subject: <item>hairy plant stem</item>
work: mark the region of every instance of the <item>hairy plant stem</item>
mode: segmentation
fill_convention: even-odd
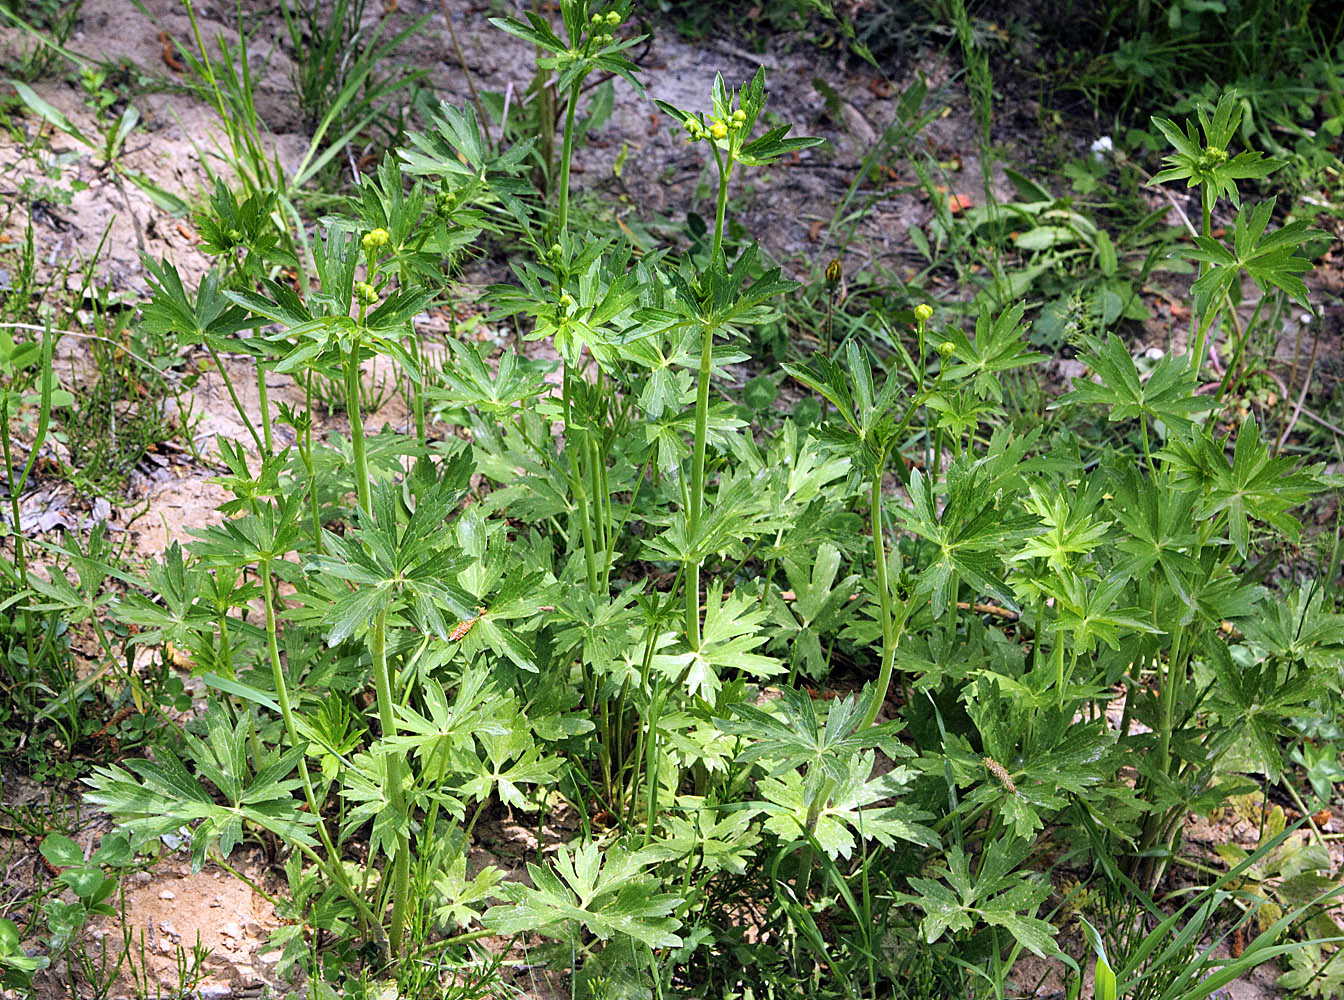
[[[412,356],[419,370],[419,381],[414,384],[412,402],[417,439],[422,448],[427,446],[427,438],[424,395],[426,372],[425,357],[420,336],[412,318],[410,343]],[[449,308],[450,312],[452,308],[451,302]]]
[[[1197,378],[1203,364],[1208,330],[1202,322],[1202,317],[1196,315],[1195,310],[1191,309],[1191,325],[1194,348],[1191,354],[1192,371]],[[1211,200],[1201,195],[1202,217],[1202,235],[1207,238],[1211,236]],[[1206,261],[1199,264],[1199,273],[1201,277],[1207,272],[1210,266]]]
[[[707,325],[703,328],[701,357],[697,378],[697,391],[691,490],[687,520],[688,528],[687,533],[692,545],[696,544],[703,507],[708,406],[708,397],[712,364],[713,328]],[[701,560],[697,555],[690,560],[687,566],[685,590],[685,623],[688,643],[692,651],[699,652],[701,642],[699,597]]]
[[[371,514],[371,493],[369,480],[359,392],[359,353],[360,343],[357,337],[344,361],[344,384],[347,415],[349,419],[357,497],[360,509],[367,515]]]
[[[273,447],[272,426],[265,365],[260,359],[257,363],[257,379],[260,413],[263,436],[263,453],[265,457],[270,457],[273,453]]]
[[[581,458],[587,459],[589,453],[586,428],[577,434],[573,434],[571,383],[571,367],[565,362],[562,375],[562,402],[565,427],[565,451],[569,468],[570,489],[576,500],[581,530],[587,579],[590,593],[598,594],[598,580],[596,551],[585,472],[581,467]]]
[[[567,227],[569,204],[569,189],[571,162],[573,147],[576,111],[582,82],[581,76],[571,84],[568,96],[561,151],[556,229],[557,237],[565,234]]]
[[[877,588],[879,593],[883,646],[880,669],[872,700],[858,728],[866,729],[874,724],[888,693],[893,668],[896,641],[894,616],[892,611],[885,550],[882,511],[882,479],[886,456],[885,449],[880,456],[872,478],[870,501],[870,515]]]
[[[212,345],[206,341],[205,346],[219,373],[236,411],[246,427],[259,451],[264,449],[263,442],[240,400],[221,358]]]
[[[1172,737],[1176,722],[1176,709],[1179,691],[1184,685],[1186,668],[1185,629],[1179,625],[1174,634],[1166,668],[1161,675],[1161,689],[1159,695],[1159,722],[1157,760],[1158,774],[1170,777],[1173,761],[1171,751]],[[1148,891],[1154,890],[1169,864],[1169,858],[1152,857],[1147,854],[1165,838],[1165,816],[1153,813],[1146,818],[1140,841],[1140,851],[1146,871],[1146,877],[1142,883]]]
[[[808,838],[799,855],[799,869],[796,885],[796,894],[800,905],[806,906],[815,857],[813,845],[817,825],[822,811],[833,787],[833,782],[829,779],[825,779],[809,804],[805,822],[805,832]]]
[[[317,476],[312,456],[312,370],[308,369],[305,379],[305,421],[299,441],[299,451],[309,483],[309,503],[315,554],[323,553],[322,523],[317,485]]]
[[[367,903],[351,885],[341,864],[339,855],[326,827],[307,767],[305,758],[301,756],[298,761],[298,769],[305,798],[310,813],[315,819],[319,838],[326,853],[325,861],[310,850],[306,851],[337,886],[355,905],[361,916],[371,927],[380,928],[381,924],[373,914]],[[278,648],[274,590],[269,559],[260,561],[259,569],[263,587],[263,599],[268,652],[277,699],[288,738],[293,746],[301,745]]]
[[[689,539],[696,539],[703,514],[709,392],[712,369],[712,351],[716,325],[708,321],[702,327],[701,357],[698,372],[693,454],[687,522]],[[685,625],[688,645],[693,652],[699,652],[701,640],[699,600],[701,559],[697,556],[689,560],[686,570],[685,595]],[[733,163],[731,151],[725,159],[716,146],[712,146],[719,171],[719,187],[716,208],[715,226],[710,261],[710,269],[717,265],[722,254],[722,242],[728,189]]]
[[[376,613],[369,635],[368,644],[372,660],[379,719],[384,738],[395,736],[397,731],[391,680],[386,654],[386,606]],[[389,934],[389,946],[393,958],[400,956],[409,891],[410,846],[408,829],[398,832],[396,852],[393,861],[392,888],[392,910]],[[387,783],[388,799],[394,812],[402,815],[406,809],[402,784],[402,760],[397,752],[386,754]]]
[[[54,347],[51,325],[44,328],[40,357],[40,372],[41,383],[37,426],[22,473],[15,483],[11,455],[11,435],[9,419],[9,391],[7,387],[0,387],[0,420],[4,425],[2,435],[6,477],[11,511],[11,531],[14,539],[15,563],[21,585],[26,589],[29,583],[23,531],[21,525],[19,498],[37,461],[40,450],[45,442],[50,423],[53,384],[55,380],[52,358]],[[35,661],[33,643],[33,614],[26,606],[24,612],[25,645],[30,670]]]
[[[273,443],[271,413],[268,389],[266,381],[266,365],[264,356],[258,358],[256,364],[256,375],[263,435],[264,457],[270,457],[273,453]],[[253,327],[253,336],[256,341],[261,342],[261,324]]]

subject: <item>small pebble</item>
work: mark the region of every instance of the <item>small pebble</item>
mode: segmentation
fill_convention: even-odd
[[[175,899],[175,894],[173,891],[165,889],[159,893],[159,898],[162,900],[171,900]]]
[[[219,928],[219,935],[231,938],[235,940],[239,940],[243,937],[243,933],[236,923],[226,923]]]
[[[171,937],[176,938],[180,936],[173,924],[167,920],[162,920],[159,925],[161,932]]]

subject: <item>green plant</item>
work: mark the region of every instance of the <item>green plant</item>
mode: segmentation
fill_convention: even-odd
[[[1018,175],[1019,199],[944,228],[931,268],[1007,245],[1010,223],[1037,259],[1023,276],[1006,259],[973,302],[924,302],[872,277],[860,301],[842,304],[832,268],[814,291],[817,356],[775,368],[761,351],[800,292],[730,218],[735,175],[816,143],[767,122],[764,73],[733,89],[716,76],[705,112],[659,105],[713,166],[714,223],[688,224],[684,249],[603,234],[569,189],[585,82],[606,71],[638,87],[623,9],[562,0],[555,23],[538,12],[497,26],[538,48],[536,107],[495,141],[478,112],[442,105],[307,235],[295,189],[268,172],[218,183],[196,221],[216,265],[193,290],[172,261],[145,261],[153,288],[135,329],[161,343],[251,354],[263,414],[241,441],[220,443],[220,519],[138,577],[105,582],[91,554],[39,588],[48,607],[82,624],[106,607],[131,665],[172,649],[205,684],[206,711],[163,734],[150,756],[110,760],[87,777],[89,799],[114,816],[138,852],[187,827],[191,863],[224,862],[250,837],[265,842],[283,871],[277,965],[348,993],[481,994],[498,986],[497,965],[452,981],[489,935],[532,949],[580,995],[1010,995],[1030,953],[1077,973],[1058,936],[1074,896],[1052,909],[1056,881],[1090,864],[1089,881],[1144,902],[1174,863],[1217,880],[1190,908],[1160,915],[1160,934],[1129,910],[1094,940],[1107,996],[1202,997],[1245,965],[1218,962],[1196,942],[1222,912],[1305,902],[1254,943],[1261,961],[1294,950],[1287,934],[1331,896],[1282,894],[1286,860],[1269,842],[1226,877],[1179,852],[1185,818],[1281,774],[1291,727],[1339,695],[1340,622],[1319,588],[1267,582],[1266,568],[1300,532],[1294,513],[1330,480],[1275,453],[1255,416],[1220,427],[1218,396],[1200,390],[1198,356],[1140,359],[1111,331],[1154,266],[1151,226],[1119,249],[1097,218]],[[1269,234],[1270,209],[1246,209],[1240,244],[1218,257],[1211,228],[1193,250],[1211,258],[1193,293],[1197,330],[1214,331],[1240,275],[1297,294],[1309,232],[1292,222]],[[1053,271],[1101,274],[1076,295],[1088,317],[1069,342],[1087,372],[1027,426],[1022,394],[1039,362],[1025,303],[997,304]],[[485,293],[492,323],[517,334],[499,345],[457,336],[433,352],[419,317],[460,300],[459,263],[492,240],[508,249],[513,273]],[[367,371],[392,368],[410,410],[405,431],[373,431]],[[197,67],[223,108],[248,95],[246,55],[229,47]],[[536,831],[525,882],[510,875],[506,842],[483,867],[471,847],[509,827]],[[926,94],[914,87],[886,147],[913,150]],[[272,408],[265,373],[293,376],[302,395]],[[344,411],[349,429],[322,431],[321,399]],[[177,690],[142,690],[126,678],[129,695],[150,707]],[[811,404],[784,414],[779,399],[802,388]],[[1216,140],[1233,112],[1203,112]],[[1198,178],[1227,191],[1216,163]]]

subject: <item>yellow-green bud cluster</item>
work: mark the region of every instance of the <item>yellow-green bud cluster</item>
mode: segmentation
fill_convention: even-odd
[[[695,119],[689,119],[684,123],[691,141],[699,141],[706,138],[711,138],[717,141],[721,141],[727,138],[730,131],[737,131],[745,126],[746,116],[744,111],[739,108],[728,115],[726,119],[712,119],[708,127]]]
[[[955,351],[955,345],[950,341],[944,341],[938,345],[938,352],[942,357],[947,358],[951,357]]]
[[[1212,170],[1226,162],[1229,158],[1225,148],[1211,145],[1204,150],[1200,157],[1198,165],[1200,170],[1207,171]]]
[[[915,319],[921,323],[926,323],[933,317],[933,311],[932,307],[925,303],[921,303],[915,307],[914,311]]]
[[[386,247],[390,239],[389,233],[384,228],[375,228],[362,237],[362,246],[366,253],[372,254]]]
[[[353,287],[354,296],[361,305],[368,306],[374,304],[377,300],[377,293],[373,285],[367,282],[356,282]]]
[[[615,39],[613,34],[609,31],[602,31],[603,28],[614,29],[622,23],[622,17],[619,11],[613,9],[605,13],[594,13],[590,19],[590,40],[597,45],[604,47],[613,43]]]

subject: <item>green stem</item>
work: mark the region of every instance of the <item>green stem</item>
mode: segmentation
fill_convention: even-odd
[[[264,457],[270,457],[273,453],[272,421],[269,400],[268,387],[266,381],[266,367],[264,358],[258,358],[256,365],[256,372],[263,437]],[[256,339],[260,340],[260,326],[255,331]]]
[[[263,448],[263,442],[253,423],[247,414],[235,390],[230,377],[219,355],[207,341],[205,346],[219,373],[236,411],[243,422],[259,450]]]
[[[360,508],[365,514],[372,514],[371,496],[359,395],[359,341],[357,337],[345,359],[344,383],[347,414],[349,418],[357,495]]]
[[[688,514],[688,536],[695,540],[703,512],[709,391],[712,368],[712,353],[715,325],[707,321],[703,326],[700,364],[697,374],[697,389],[693,457]],[[692,558],[686,568],[685,601],[685,624],[688,644],[693,652],[699,652],[701,641],[699,610],[699,596],[701,559]],[[721,253],[728,187],[732,170],[732,156],[724,160],[716,146],[711,145],[719,170],[720,180],[716,208],[715,227],[711,253],[710,268],[717,266]]]
[[[1207,332],[1202,316],[1198,316],[1192,308],[1191,319],[1194,348],[1191,358],[1192,370],[1197,377],[1203,365]],[[1202,235],[1207,238],[1211,233],[1211,200],[1202,194],[1201,198],[1202,220]],[[1201,277],[1206,273],[1210,265],[1202,261],[1199,268]]]
[[[873,699],[870,704],[859,727],[864,730],[874,724],[888,693],[894,662],[895,644],[895,631],[886,561],[882,517],[882,477],[885,464],[885,451],[880,456],[872,479],[870,502],[870,512],[876,580],[879,596],[883,644],[881,664]]]
[[[300,757],[297,765],[309,813],[315,818],[317,831],[326,855],[325,861],[309,849],[307,851],[344,894],[353,902],[365,920],[375,927],[381,926],[363,898],[350,885],[321,813],[304,757]],[[269,560],[263,560],[259,566],[262,582],[268,650],[277,700],[290,744],[301,746],[278,649],[277,628],[274,606],[274,593]]]
[[[569,205],[569,189],[571,161],[573,150],[575,119],[582,81],[581,77],[573,82],[569,90],[563,136],[560,166],[559,199],[557,218],[557,237],[566,233]]]
[[[411,326],[411,345],[414,359],[419,370],[420,380],[413,385],[413,407],[417,439],[422,448],[426,447],[427,439],[424,398],[424,386],[426,377],[425,358],[421,343],[421,339],[412,319]],[[451,313],[452,307],[451,302],[448,308]]]
[[[796,894],[800,905],[806,906],[814,862],[814,852],[812,841],[821,812],[828,798],[833,785],[832,780],[826,779],[810,804],[806,818],[806,833],[810,836],[799,853],[799,870],[796,885]]]
[[[312,455],[312,369],[306,373],[305,386],[305,408],[306,418],[302,435],[299,440],[299,451],[308,478],[310,511],[315,552],[320,556],[323,552],[322,523],[316,473]]]
[[[15,551],[14,561],[22,587],[27,588],[27,572],[23,533],[20,527],[19,491],[14,481],[11,451],[11,437],[9,415],[9,390],[5,387],[0,387],[0,421],[3,425],[2,438],[3,452],[10,508],[10,527],[14,541]],[[31,453],[36,454],[37,449],[33,448]]]
[[[722,243],[728,191],[733,166],[731,156],[725,163],[719,156],[715,147],[715,157],[719,160],[720,176],[720,182],[716,207],[715,229],[711,252],[711,267],[718,260],[722,251]]]
[[[384,605],[376,614],[369,636],[369,647],[372,660],[379,719],[384,739],[395,736],[397,732],[391,681],[386,654],[387,611]],[[393,859],[392,895],[392,909],[389,944],[393,958],[400,956],[406,910],[409,894],[409,867],[410,857],[409,834],[405,828],[398,834],[396,852]],[[399,753],[393,752],[386,755],[388,797],[392,810],[405,820],[405,804],[402,785],[402,760]]]
[[[585,565],[590,593],[598,594],[598,581],[596,551],[585,475],[580,464],[581,457],[586,460],[589,450],[586,445],[586,429],[576,434],[572,425],[571,368],[566,362],[562,375],[562,402],[564,421],[565,452],[569,467],[571,491],[577,503],[585,558]]]
[[[698,532],[703,511],[709,387],[712,365],[713,327],[705,325],[702,332],[702,348],[697,380],[697,390],[693,458],[688,515],[688,538],[693,546],[698,544]],[[699,611],[699,599],[701,559],[695,555],[687,565],[685,592],[685,622],[688,644],[693,652],[699,652],[701,641]]]

